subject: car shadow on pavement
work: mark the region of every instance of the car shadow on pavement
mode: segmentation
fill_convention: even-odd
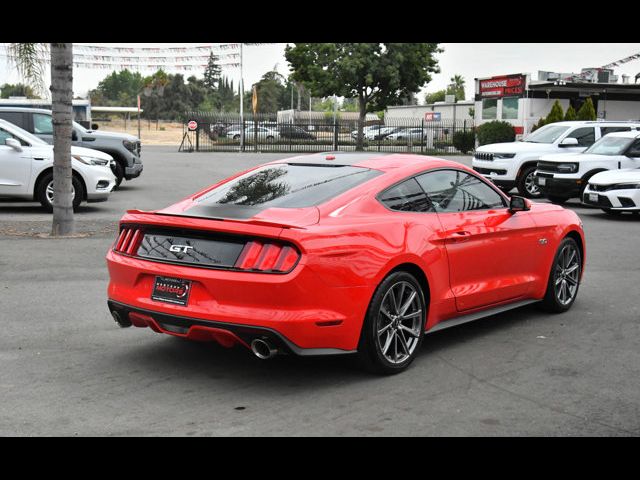
[[[268,360],[260,360],[244,347],[224,348],[212,342],[196,342],[169,336],[130,349],[116,360],[115,364],[136,365],[137,369],[148,369],[148,375],[169,376],[175,380],[192,382],[214,390],[240,384],[263,385],[267,390],[279,386],[309,388],[319,388],[335,386],[337,382],[359,382],[384,381],[393,377],[379,376],[365,371],[359,367],[355,355],[316,357],[298,357],[294,355],[280,355]],[[451,347],[471,341],[477,337],[485,336],[517,323],[533,319],[541,314],[535,307],[526,306],[519,309],[441,331],[426,336],[421,349],[411,368],[401,375],[410,375],[415,366],[430,362],[430,358]]]

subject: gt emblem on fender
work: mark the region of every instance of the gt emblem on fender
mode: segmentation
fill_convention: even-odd
[[[538,241],[540,245],[546,245],[547,243],[547,239],[545,238],[540,238]]]
[[[169,251],[176,253],[188,253],[189,250],[194,248],[195,247],[184,245],[172,245],[169,247]]]

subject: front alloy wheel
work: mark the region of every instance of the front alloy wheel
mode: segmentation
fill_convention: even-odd
[[[519,193],[527,198],[539,198],[543,195],[539,187],[535,182],[535,175],[536,167],[527,167],[522,173],[517,186]]]
[[[371,302],[362,333],[359,351],[362,362],[366,368],[377,373],[397,373],[408,367],[415,357],[424,336],[425,303],[422,289],[413,276],[406,272],[395,272],[385,279],[378,288]]]
[[[556,254],[552,268],[548,281],[547,290],[541,306],[552,312],[563,312],[569,309],[575,300],[578,292],[581,274],[582,262],[580,251],[576,242],[573,238],[567,237],[561,243]]]

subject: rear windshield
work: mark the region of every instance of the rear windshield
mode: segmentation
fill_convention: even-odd
[[[265,208],[299,208],[316,206],[364,182],[377,176],[383,172],[365,168],[350,166],[328,166],[292,164],[265,165],[220,186],[198,198],[197,202],[207,206],[230,205],[259,206]]]

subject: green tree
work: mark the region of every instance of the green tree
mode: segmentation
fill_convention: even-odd
[[[53,218],[51,236],[72,235],[75,230],[75,222],[73,212],[74,191],[71,158],[71,140],[73,128],[73,112],[72,108],[73,90],[73,52],[71,43],[53,43],[49,44],[29,43],[13,43],[8,46],[9,59],[16,65],[19,74],[39,93],[44,93],[44,66],[46,58],[50,53],[51,75],[51,85],[53,133]]]
[[[465,82],[464,78],[460,75],[455,74],[450,80],[451,84],[447,89],[447,94],[451,95],[455,95],[456,101],[465,101]]]
[[[550,112],[547,116],[545,120],[546,124],[558,122],[563,121],[564,117],[564,113],[561,105],[559,100],[555,100]]]
[[[589,96],[578,111],[576,117],[577,120],[596,120],[597,117],[596,114],[593,103]]]
[[[207,66],[204,73],[204,85],[210,90],[214,91],[217,87],[221,74],[221,67],[217,64],[218,58],[211,52],[209,57]]]
[[[431,73],[440,72],[434,55],[442,51],[435,43],[299,43],[294,46],[286,45],[285,56],[291,67],[293,80],[304,83],[312,95],[321,97],[335,94],[343,97],[358,98],[359,113],[357,150],[363,150],[363,127],[366,113],[384,109],[389,105],[397,103],[400,99],[418,91],[431,80]]]
[[[15,96],[26,97],[30,99],[40,98],[34,91],[31,86],[20,83],[14,84],[10,84],[6,83],[0,87],[0,98],[7,98]]]
[[[572,105],[570,105],[565,113],[564,120],[567,121],[572,121],[576,120],[576,114],[575,110]]]
[[[271,71],[264,74],[256,85],[257,96],[258,100],[257,105],[257,113],[276,113],[280,108],[283,97],[286,96],[286,88],[284,85],[282,75],[275,71]],[[249,111],[251,111],[251,94],[249,97]]]
[[[425,103],[428,104],[432,104],[436,102],[440,102],[445,100],[445,96],[447,95],[447,91],[443,89],[432,93],[426,93],[425,98]]]
[[[114,106],[133,106],[137,104],[137,97],[141,92],[145,84],[145,80],[139,72],[134,73],[126,69],[119,72],[113,72],[98,83],[97,88],[89,92],[93,104],[97,105]]]

